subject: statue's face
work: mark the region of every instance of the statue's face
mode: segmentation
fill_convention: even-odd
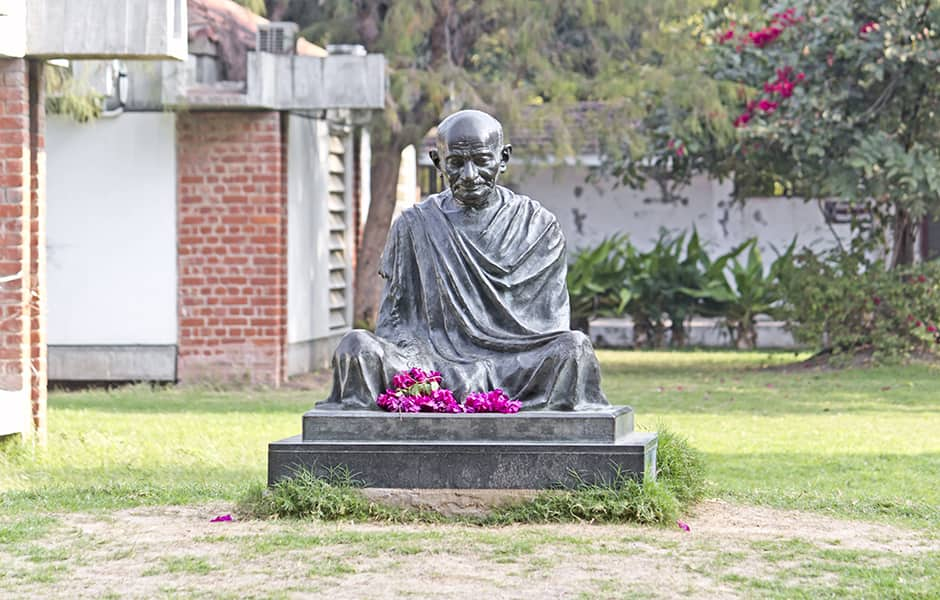
[[[502,136],[497,122],[495,126],[483,119],[471,116],[453,124],[439,141],[440,156],[437,151],[431,153],[432,160],[444,175],[455,199],[461,205],[473,208],[479,208],[487,205],[494,193],[499,174],[506,168],[511,147],[501,145]]]

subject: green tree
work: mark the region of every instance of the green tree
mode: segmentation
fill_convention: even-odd
[[[641,0],[341,0],[268,0],[267,11],[271,19],[299,22],[306,38],[317,43],[358,43],[387,57],[390,82],[385,111],[375,114],[370,125],[373,147],[371,203],[358,256],[355,307],[356,320],[373,321],[383,285],[375,273],[393,213],[401,149],[419,142],[446,113],[469,106],[493,110],[505,124],[511,142],[513,129],[523,123],[527,131],[545,130],[545,155],[572,156],[591,135],[601,148],[612,148],[617,156],[642,154],[658,135],[635,126],[650,109],[669,96],[665,90],[679,90],[685,95],[681,105],[694,107],[689,122],[710,111],[717,99],[695,83],[699,75],[691,71],[682,86],[669,68],[670,38],[684,21],[681,17],[715,5],[715,0],[666,0],[654,4]],[[601,108],[590,115],[591,123],[565,119],[566,109],[581,101],[596,101]],[[727,119],[716,113],[711,120],[729,129]]]
[[[243,6],[252,12],[259,15],[264,16],[266,15],[266,4],[265,0],[233,0],[237,3]]]
[[[873,215],[874,231],[887,246],[891,267],[913,262],[915,240],[922,218],[940,208],[940,45],[937,40],[940,23],[940,4],[932,0],[885,2],[874,0],[838,0],[822,3],[798,0],[786,6],[777,5],[756,16],[713,15],[712,32],[705,40],[713,76],[736,87],[740,106],[734,120],[738,137],[725,156],[739,176],[759,185],[773,184],[779,189],[808,199],[845,198]]]

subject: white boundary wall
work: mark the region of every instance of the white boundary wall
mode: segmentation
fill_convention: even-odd
[[[686,205],[644,201],[659,196],[659,187],[652,186],[640,191],[622,187],[612,190],[610,181],[597,186],[584,182],[587,171],[584,167],[534,168],[528,171],[522,166],[516,174],[510,163],[511,188],[536,199],[556,215],[568,241],[568,252],[592,245],[613,234],[626,233],[638,248],[647,249],[653,245],[662,228],[675,232],[696,228],[710,253],[715,254],[726,251],[749,237],[756,236],[766,261],[775,256],[772,247],[783,250],[797,234],[799,247],[808,246],[817,251],[834,246],[835,240],[817,205],[797,198],[752,198],[742,205],[731,203],[731,184],[696,176],[690,186],[679,193],[689,200]],[[839,224],[835,229],[844,241],[849,237],[849,226]]]

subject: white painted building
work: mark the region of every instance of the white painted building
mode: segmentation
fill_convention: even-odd
[[[332,54],[300,39],[294,49],[292,24],[271,24],[228,0],[188,0],[190,54],[187,66],[95,63],[73,64],[73,70],[110,89],[103,117],[84,124],[58,115],[47,120],[48,196],[49,373],[52,380],[157,380],[238,379],[277,384],[288,376],[326,365],[337,341],[352,325],[353,269],[358,231],[369,204],[369,135],[361,124],[367,111],[384,106],[384,57],[345,47]]]

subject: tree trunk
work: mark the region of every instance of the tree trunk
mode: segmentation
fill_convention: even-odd
[[[893,232],[893,249],[891,259],[891,268],[893,269],[900,265],[909,265],[913,263],[915,258],[915,245],[916,235],[919,224],[910,216],[909,212],[903,209],[898,209],[895,216]]]
[[[380,147],[376,146],[372,148],[371,184],[371,200],[358,252],[355,277],[354,323],[358,327],[374,328],[385,282],[378,274],[379,262],[386,242],[396,203],[398,177],[401,159],[401,149],[396,141],[392,140]]]
[[[752,319],[744,319],[737,323],[736,328],[736,347],[740,350],[752,350],[757,348],[757,339],[756,322]]]
[[[680,321],[676,322],[674,321],[671,326],[671,331],[670,346],[674,348],[685,348],[687,343],[687,331],[684,324],[684,321]]]

